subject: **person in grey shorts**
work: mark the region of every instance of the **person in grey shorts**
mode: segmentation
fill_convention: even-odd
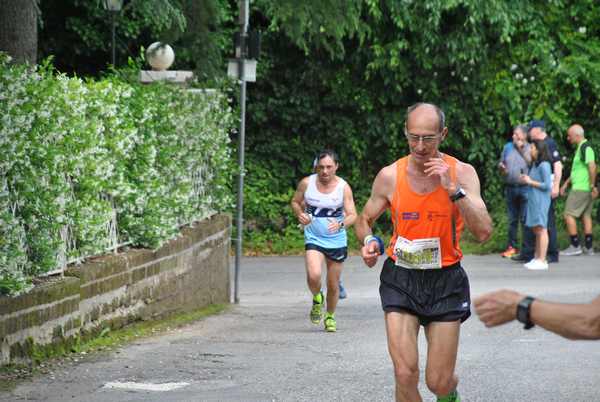
[[[564,215],[568,233],[570,237],[570,244],[568,248],[560,252],[561,255],[568,256],[580,255],[584,253],[590,255],[594,254],[593,248],[592,225],[592,213],[593,201],[598,195],[598,190],[596,186],[596,167],[594,151],[585,138],[583,126],[574,123],[567,131],[567,141],[576,148],[572,163],[571,174],[561,187],[560,192],[562,196],[570,185],[571,189],[566,200]],[[576,218],[582,220],[584,235],[584,244],[582,249],[579,241]]]

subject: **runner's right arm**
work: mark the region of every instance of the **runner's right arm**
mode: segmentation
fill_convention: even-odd
[[[393,192],[396,179],[396,165],[395,163],[382,169],[376,177],[373,183],[371,195],[357,219],[355,225],[355,231],[359,242],[362,244],[367,236],[372,234],[372,229],[373,225],[379,216],[389,207],[391,196]],[[361,255],[366,265],[372,267],[377,261],[378,257],[383,250],[378,250],[378,243],[374,241],[361,248]]]
[[[308,176],[300,181],[291,201],[291,205],[292,209],[300,224],[305,225],[310,224],[311,220],[310,216],[305,212],[303,207],[304,203],[304,194],[308,186]]]

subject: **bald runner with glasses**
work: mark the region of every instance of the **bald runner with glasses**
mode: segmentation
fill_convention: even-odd
[[[364,243],[360,253],[366,265],[373,268],[380,254],[387,254],[380,276],[380,295],[386,326],[388,349],[394,366],[396,401],[422,401],[419,391],[418,337],[421,325],[424,329],[428,347],[425,380],[430,391],[436,395],[438,401],[460,401],[457,390],[458,380],[455,374],[460,326],[470,315],[470,291],[468,278],[461,265],[462,253],[459,242],[463,227],[467,227],[480,242],[486,241],[492,233],[492,222],[480,194],[480,184],[475,168],[439,151],[439,147],[448,134],[443,111],[434,104],[419,103],[407,109],[404,133],[408,141],[410,154],[383,168],[375,178],[370,197],[355,224],[358,239]],[[393,232],[387,248],[379,237],[372,235],[372,227],[380,215],[388,208],[391,212]]]

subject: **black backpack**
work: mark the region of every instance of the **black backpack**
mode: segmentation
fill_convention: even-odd
[[[588,141],[587,141],[580,145],[580,159],[585,165],[585,156],[587,149],[591,146]],[[600,188],[600,173],[597,173],[596,178],[596,183],[595,183],[598,188]]]
[[[589,143],[589,141],[587,141],[580,145],[580,160],[585,163],[585,155],[588,148],[592,146]]]
[[[591,146],[586,140],[586,142],[582,144],[580,149],[581,150],[580,159],[580,160],[584,162],[585,160],[585,154],[588,147],[592,147]],[[600,172],[597,172],[596,179],[596,188],[600,189]],[[597,210],[596,216],[596,220],[599,224],[600,222],[600,207],[598,207]]]

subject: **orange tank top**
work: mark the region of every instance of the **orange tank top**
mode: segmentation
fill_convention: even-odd
[[[434,191],[426,194],[418,194],[410,188],[407,171],[409,156],[397,160],[397,173],[396,188],[393,195],[390,208],[394,231],[386,253],[393,259],[396,260],[393,250],[399,235],[408,240],[432,238],[440,238],[441,267],[447,267],[460,261],[463,255],[459,245],[460,236],[464,226],[463,220],[458,208],[449,198],[447,191],[440,186],[436,187]],[[443,154],[443,159],[450,167],[451,180],[456,181],[456,159],[448,155]]]

